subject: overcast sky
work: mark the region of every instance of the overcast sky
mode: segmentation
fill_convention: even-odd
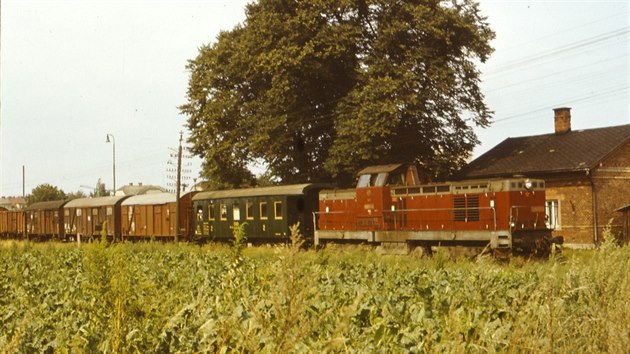
[[[245,19],[244,6],[249,1],[195,1],[185,0],[133,1],[111,0],[57,1],[1,0],[1,75],[0,196],[22,195],[22,165],[26,171],[26,193],[44,182],[55,185],[67,192],[81,190],[88,193],[100,177],[109,189],[112,185],[112,143],[106,143],[106,134],[113,134],[116,142],[116,186],[140,182],[165,186],[169,182],[167,169],[172,147],[176,148],[185,120],[176,107],[184,103],[188,79],[185,63],[197,55],[199,46],[214,42],[220,30],[229,30]],[[508,137],[552,133],[554,107],[572,107],[572,130],[629,124],[629,4],[628,0],[608,1],[498,1],[481,1],[481,8],[498,36],[492,44],[496,50],[489,61],[481,66],[487,103],[495,113],[493,127],[477,131],[482,144],[474,151],[475,158]],[[198,177],[199,160],[192,160],[192,177]]]

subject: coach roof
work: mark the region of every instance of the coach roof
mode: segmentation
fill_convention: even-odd
[[[320,189],[325,187],[324,185],[314,184],[297,184],[295,185],[276,186],[228,190],[212,191],[203,192],[199,193],[193,197],[193,200],[219,199],[249,197],[271,196],[290,195],[303,195],[307,190],[319,188]]]

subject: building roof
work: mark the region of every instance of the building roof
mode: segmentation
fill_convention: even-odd
[[[492,177],[505,176],[584,171],[595,167],[605,158],[616,149],[630,141],[630,124],[610,127],[572,131],[561,134],[553,134],[508,138],[463,168],[459,174],[460,178]]]
[[[126,185],[122,187],[118,188],[115,195],[118,196],[141,195],[153,193],[162,193],[167,191],[163,187],[150,185],[146,185],[140,184],[136,185],[130,184],[131,185]]]

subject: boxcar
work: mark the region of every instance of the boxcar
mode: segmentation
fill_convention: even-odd
[[[25,237],[25,224],[24,211],[18,210],[8,210],[0,207],[0,236],[10,238],[16,238]]]
[[[124,239],[143,239],[155,237],[158,238],[174,238],[175,234],[176,222],[175,218],[176,212],[176,197],[174,194],[166,193],[155,193],[133,196],[123,201],[121,205],[122,227],[122,234]]]
[[[65,240],[64,223],[64,219],[63,206],[69,201],[63,200],[59,200],[57,201],[51,201],[35,203],[25,209],[26,225],[29,238],[32,238],[40,240],[47,240],[52,238],[60,240]]]
[[[121,205],[122,231],[123,238],[130,239],[143,239],[154,238],[175,239],[177,198],[174,194],[163,192],[165,193],[152,193],[133,196],[123,201]],[[179,205],[180,231],[179,236],[181,240],[187,240],[189,237],[190,223],[192,211],[192,197],[196,192],[192,192],[180,197]]]
[[[111,196],[107,197],[85,198],[75,199],[64,205],[64,230],[67,237],[73,238],[80,235],[87,238],[98,237],[102,236],[102,228],[105,224],[105,233],[109,239],[120,240],[122,235],[121,230],[121,203],[129,196]]]
[[[245,229],[248,241],[252,243],[285,242],[289,240],[291,226],[299,222],[301,234],[308,239],[312,238],[314,232],[312,213],[318,209],[318,193],[322,186],[313,184],[292,185],[217,191],[200,192],[192,198],[196,217],[195,239],[208,240],[228,240],[233,238],[234,227],[242,223],[248,223]]]

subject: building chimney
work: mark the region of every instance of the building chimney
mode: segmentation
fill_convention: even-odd
[[[571,108],[567,107],[560,108],[554,108],[555,132],[556,135],[563,134],[571,131],[571,111],[570,113]]]

